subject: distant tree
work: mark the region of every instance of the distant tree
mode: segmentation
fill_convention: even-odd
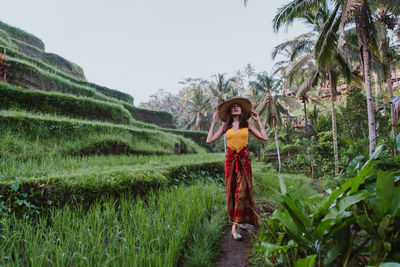
[[[269,75],[265,72],[256,75],[256,80],[249,82],[250,90],[250,98],[254,101],[256,110],[260,115],[260,117],[264,117],[264,127],[267,125],[274,129],[275,140],[277,149],[278,161],[278,167],[280,172],[282,169],[280,155],[278,135],[277,131],[276,126],[282,124],[282,114],[289,115],[287,110],[284,106],[284,104],[291,105],[295,104],[292,98],[281,95],[279,95],[280,87],[279,80],[274,79],[274,77]]]
[[[187,89],[190,94],[190,98],[184,103],[185,107],[185,117],[189,119],[185,123],[185,129],[193,129],[201,131],[205,131],[209,128],[210,120],[211,109],[210,104],[210,98],[206,95],[204,87],[198,83],[194,83]]]

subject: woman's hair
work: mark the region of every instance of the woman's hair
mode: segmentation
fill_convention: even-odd
[[[241,108],[241,113],[239,117],[239,128],[247,128],[248,126],[248,122],[244,115],[243,110],[241,105],[239,104]],[[226,130],[225,128],[225,132],[231,128],[232,128],[233,118],[232,114],[231,113],[231,108],[233,104],[232,104],[228,111],[227,118],[228,124]]]

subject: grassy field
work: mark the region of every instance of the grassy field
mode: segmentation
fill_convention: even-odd
[[[216,239],[223,226],[222,219],[225,215],[224,195],[221,185],[213,184],[197,184],[189,187],[179,187],[156,194],[152,193],[145,199],[138,198],[134,199],[128,196],[116,200],[106,199],[95,203],[87,211],[82,208],[73,208],[53,209],[49,215],[38,217],[36,221],[19,219],[14,216],[3,218],[1,225],[0,262],[3,266],[27,265],[34,266],[45,266],[49,265],[68,266],[175,266],[179,263],[189,266],[209,266],[214,256],[213,249],[215,245]]]
[[[306,198],[310,196],[319,193],[313,189],[312,182],[313,182],[310,178],[303,175],[298,175],[279,173],[269,165],[259,162],[253,162],[253,179],[254,195],[255,199],[260,201],[267,200],[279,205],[280,199],[280,185],[278,177],[282,177],[287,187],[291,186],[297,189],[298,194],[302,198]]]
[[[205,153],[203,154],[173,155],[150,156],[138,155],[117,155],[113,156],[97,155],[89,157],[53,157],[46,160],[31,158],[25,161],[17,161],[11,158],[4,157],[0,159],[0,178],[4,181],[9,181],[16,177],[37,178],[48,176],[66,176],[72,173],[77,174],[81,173],[83,174],[96,171],[100,173],[102,172],[124,167],[131,168],[143,166],[153,170],[161,167],[165,168],[178,165],[188,165],[195,163],[219,161],[223,161],[224,155],[220,153]]]

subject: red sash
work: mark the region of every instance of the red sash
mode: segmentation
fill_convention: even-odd
[[[246,223],[258,226],[258,221],[257,216],[255,213],[255,205],[252,193],[252,180],[251,159],[247,147],[243,147],[238,153],[229,147],[228,146],[225,157],[225,186],[228,210],[230,221],[241,224]]]

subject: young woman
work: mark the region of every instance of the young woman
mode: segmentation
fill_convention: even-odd
[[[217,111],[214,115],[208,135],[207,139],[207,143],[211,143],[219,139],[225,132],[227,141],[227,146],[225,158],[225,186],[229,218],[232,223],[232,238],[239,241],[241,237],[237,230],[237,225],[247,223],[258,227],[258,220],[255,212],[255,206],[252,193],[252,180],[251,159],[247,148],[249,131],[255,136],[265,141],[268,139],[267,135],[256,112],[251,111],[252,107],[251,103],[248,99],[242,98],[233,98],[220,104]],[[222,126],[214,133],[214,129],[217,122],[218,118],[223,122]],[[251,123],[247,121],[251,116],[254,119],[259,129],[258,129]]]

